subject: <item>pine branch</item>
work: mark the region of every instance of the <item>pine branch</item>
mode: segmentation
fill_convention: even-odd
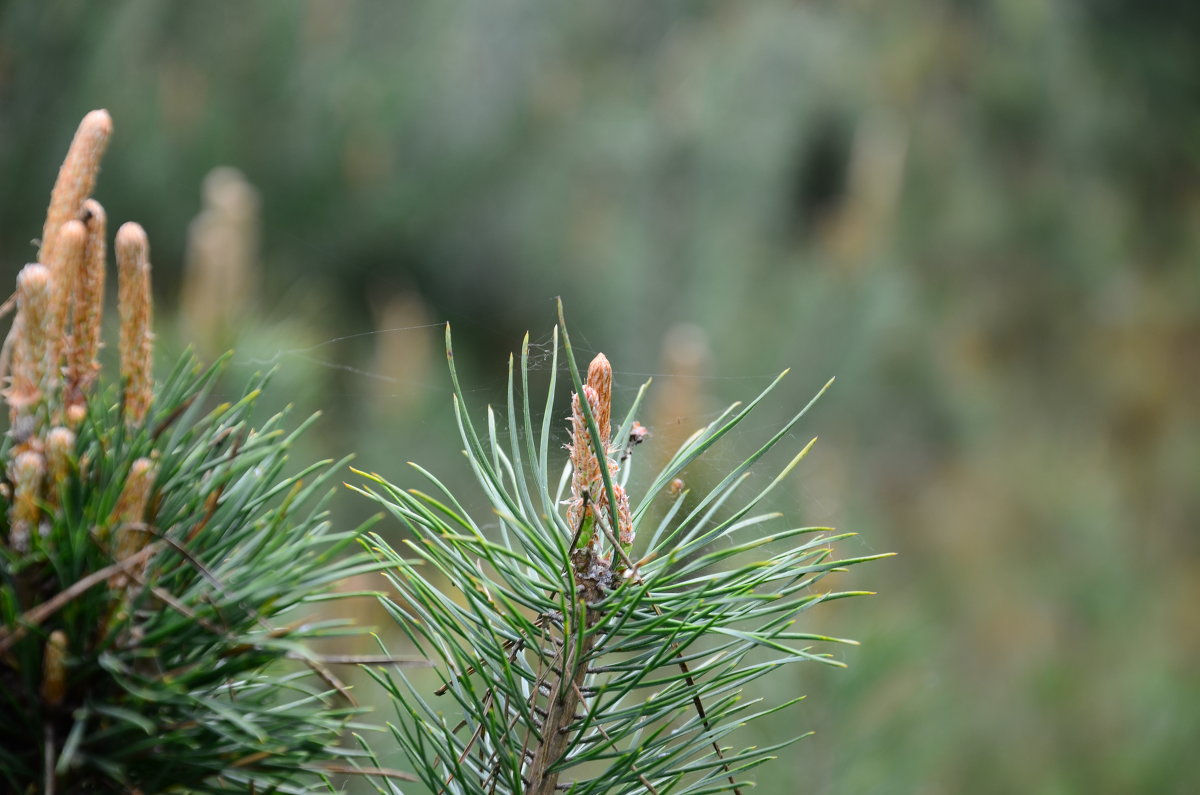
[[[796,642],[849,642],[791,629],[800,613],[826,601],[862,593],[816,590],[823,577],[874,557],[836,559],[830,546],[841,538],[820,527],[762,532],[778,514],[753,514],[754,508],[798,465],[811,443],[757,493],[742,495],[757,463],[792,431],[809,406],[706,493],[694,499],[688,491],[667,489],[680,472],[732,431],[778,385],[778,379],[748,405],[732,407],[686,442],[637,501],[627,492],[634,441],[646,435],[634,418],[644,387],[612,442],[611,369],[603,355],[593,361],[584,380],[574,365],[567,333],[556,328],[553,362],[560,332],[573,384],[568,467],[552,493],[550,433],[556,372],[552,370],[539,431],[530,406],[527,337],[518,370],[510,359],[506,436],[493,410],[478,429],[467,414],[447,329],[447,349],[457,420],[469,463],[499,523],[498,533],[485,533],[435,475],[416,467],[438,496],[395,486],[379,476],[363,473],[365,484],[354,488],[386,507],[412,534],[403,555],[373,535],[370,547],[384,566],[398,595],[384,604],[419,650],[438,661],[442,682],[435,694],[450,698],[462,717],[448,721],[403,673],[372,672],[392,696],[403,719],[392,732],[431,791],[472,795],[637,792],[740,792],[748,770],[768,760],[775,748],[726,747],[738,727],[786,705],[757,710],[737,697],[743,687],[784,664],[805,661],[841,664]],[[651,527],[652,504],[665,493],[672,502]],[[451,593],[428,579],[430,571],[451,584]],[[762,557],[769,543],[778,551]]]
[[[348,771],[363,754],[338,748],[340,734],[355,713],[349,691],[328,666],[370,663],[400,667],[416,663],[390,655],[326,657],[307,651],[305,642],[321,633],[322,623],[296,619],[306,602],[325,597],[340,579],[379,569],[364,553],[342,554],[366,529],[333,533],[323,509],[331,493],[329,461],[287,474],[295,433],[282,433],[283,414],[257,426],[251,421],[266,378],[256,377],[241,400],[212,408],[208,398],[224,360],[204,369],[185,356],[164,380],[154,379],[149,241],[141,226],[125,223],[117,235],[120,384],[104,386],[98,362],[107,250],[104,209],[89,196],[112,125],[105,111],[84,118],[53,191],[38,262],[26,266],[18,277],[17,308],[0,363],[11,375],[3,395],[11,422],[0,451],[0,689],[0,789],[6,792],[299,792],[327,790],[330,773]],[[383,779],[405,777],[377,764],[357,771]]]

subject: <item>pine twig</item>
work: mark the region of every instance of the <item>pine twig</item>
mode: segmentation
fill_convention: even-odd
[[[58,594],[24,613],[18,618],[15,628],[0,632],[0,654],[5,653],[32,628],[37,626],[72,601],[81,596],[93,587],[105,581],[111,576],[129,571],[163,548],[162,544],[150,544],[131,556],[90,574],[82,578]]]

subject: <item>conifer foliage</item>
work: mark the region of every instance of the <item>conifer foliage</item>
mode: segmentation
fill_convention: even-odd
[[[0,453],[0,792],[302,792],[327,787],[329,774],[349,766],[334,747],[354,709],[329,664],[306,649],[306,639],[336,630],[336,625],[306,621],[305,605],[322,597],[332,583],[378,565],[345,550],[358,532],[332,532],[323,512],[331,469],[326,461],[287,475],[286,458],[296,433],[284,433],[282,414],[255,428],[250,419],[263,382],[257,379],[240,400],[214,405],[208,398],[221,367],[202,369],[185,358],[160,385],[154,381],[150,253],[145,230],[127,223],[116,234],[120,383],[105,383],[98,366],[107,264],[106,213],[90,195],[113,124],[106,111],[93,111],[81,123],[53,190],[37,262],[24,267],[17,280],[14,320],[4,348],[10,423]]]
[[[762,501],[800,462],[811,442],[765,485],[753,476],[764,455],[786,438],[806,414],[807,405],[759,449],[697,495],[678,480],[689,466],[735,429],[779,382],[779,378],[747,405],[735,404],[691,437],[635,497],[630,479],[635,447],[648,433],[635,419],[645,387],[615,430],[612,415],[612,366],[601,353],[581,378],[559,310],[549,389],[537,423],[529,387],[528,337],[517,369],[510,357],[508,403],[499,415],[489,407],[482,428],[470,418],[455,368],[449,330],[446,341],[459,427],[470,465],[493,513],[477,520],[433,474],[416,467],[431,489],[403,489],[374,474],[360,490],[388,508],[413,534],[399,550],[374,535],[376,553],[388,564],[396,595],[386,606],[409,637],[435,664],[441,687],[430,688],[403,673],[376,672],[400,713],[392,732],[430,792],[479,795],[739,792],[753,780],[752,770],[794,739],[788,737],[769,747],[738,747],[736,729],[800,699],[786,698],[767,704],[743,697],[743,687],[783,665],[808,661],[840,664],[810,644],[845,641],[805,631],[796,625],[804,611],[824,602],[862,592],[825,590],[825,575],[872,558],[836,559],[831,545],[842,538],[827,528],[780,526],[778,514],[755,512]],[[573,390],[568,420],[570,434],[565,461],[551,443],[553,425],[565,415],[554,403],[560,332]]]

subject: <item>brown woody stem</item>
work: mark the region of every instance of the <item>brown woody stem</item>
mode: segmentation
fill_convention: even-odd
[[[558,782],[559,772],[552,769],[562,758],[569,744],[571,723],[575,720],[575,714],[580,701],[580,688],[586,676],[590,654],[596,637],[594,633],[585,634],[578,645],[570,634],[563,644],[569,655],[563,661],[562,673],[553,684],[547,705],[547,715],[542,724],[541,739],[528,770],[528,787],[525,795],[554,795]],[[598,615],[589,609],[587,613],[587,626],[591,625]],[[575,623],[575,631],[584,632],[586,628]]]

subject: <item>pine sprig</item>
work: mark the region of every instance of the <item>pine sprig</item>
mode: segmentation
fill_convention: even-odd
[[[239,401],[211,406],[210,395],[224,362],[202,369],[187,355],[161,384],[153,380],[149,243],[140,225],[124,224],[116,237],[121,376],[120,386],[97,383],[106,245],[104,208],[88,197],[112,126],[107,113],[98,110],[85,117],[53,191],[39,263],[26,265],[17,281],[16,314],[4,351],[11,376],[3,394],[11,422],[0,447],[0,742],[0,790],[7,792],[219,793],[328,791],[332,774],[354,771],[363,754],[336,747],[358,708],[330,666],[359,659],[321,657],[308,649],[310,639],[349,631],[344,622],[312,620],[310,606],[337,596],[333,584],[381,566],[352,544],[367,529],[333,531],[326,510],[337,465],[324,461],[291,473],[288,457],[300,428],[285,432],[286,411],[257,426],[251,421],[267,378],[256,377]],[[370,773],[392,780],[401,774],[375,767]]]
[[[679,793],[736,792],[752,781],[748,774],[796,737],[769,748],[731,746],[737,728],[796,702],[768,705],[742,698],[744,687],[782,665],[806,660],[841,665],[811,644],[854,642],[796,630],[801,613],[823,602],[865,593],[822,589],[825,575],[880,556],[838,559],[832,549],[842,536],[827,528],[782,526],[778,514],[754,512],[811,448],[811,442],[763,488],[746,494],[752,468],[796,426],[812,403],[702,496],[672,484],[685,468],[735,428],[780,383],[778,378],[747,406],[733,406],[686,441],[636,501],[626,491],[640,427],[634,420],[645,386],[614,436],[611,425],[611,370],[601,354],[581,378],[561,318],[554,340],[549,390],[540,424],[533,423],[526,337],[518,369],[511,358],[505,428],[491,408],[478,428],[467,414],[447,329],[447,347],[458,424],[472,470],[500,525],[487,533],[433,474],[415,467],[431,490],[403,489],[369,473],[359,490],[381,504],[412,533],[399,550],[372,535],[373,551],[386,564],[397,595],[385,605],[420,652],[436,661],[441,685],[431,696],[402,673],[374,673],[396,703],[399,719],[391,731],[430,791],[452,793]],[[551,476],[550,442],[560,332],[574,392],[569,463],[559,476]]]
[[[284,473],[293,437],[280,429],[282,414],[255,430],[249,420],[259,391],[256,384],[241,401],[204,411],[204,395],[219,370],[182,367],[159,388],[150,422],[135,430],[126,427],[113,389],[88,402],[69,476],[59,487],[60,503],[26,553],[0,546],[0,674],[6,719],[0,723],[0,773],[5,789],[43,788],[47,767],[62,791],[162,792],[181,785],[198,792],[245,792],[251,784],[293,793],[324,786],[323,765],[354,710],[306,641],[346,629],[338,622],[307,621],[310,602],[343,578],[378,567],[362,555],[341,555],[360,531],[333,532],[325,510],[333,467],[326,461],[292,475]],[[135,461],[156,460],[158,472],[143,521],[114,526],[113,519]],[[65,639],[65,694],[50,703],[43,697],[44,647],[56,635]],[[123,532],[144,534],[145,545],[124,560],[111,539]],[[45,610],[38,610],[91,575],[92,584]]]

